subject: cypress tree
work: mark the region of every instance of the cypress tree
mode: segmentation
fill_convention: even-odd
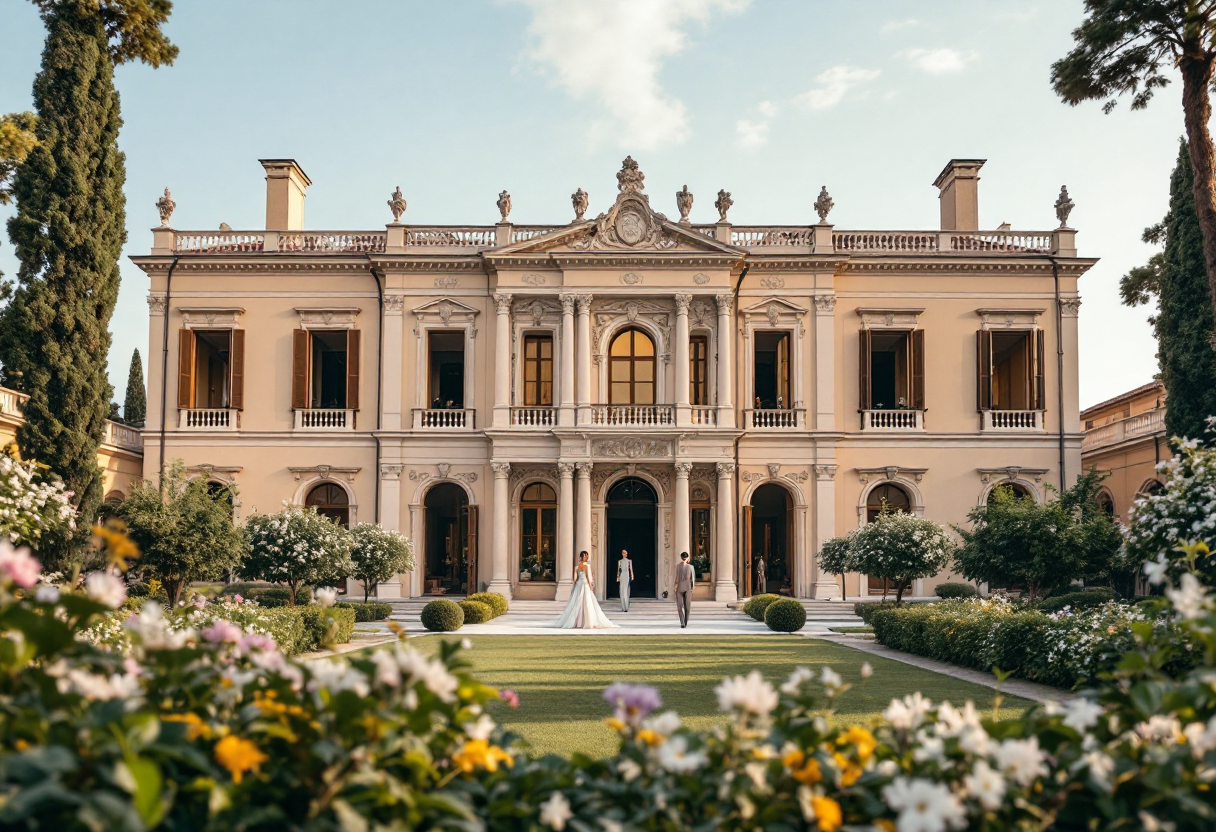
[[[1170,436],[1201,439],[1208,435],[1206,417],[1216,414],[1216,351],[1213,347],[1213,311],[1210,303],[1202,236],[1196,211],[1193,186],[1194,176],[1186,142],[1182,140],[1176,166],[1171,177],[1169,211],[1161,224],[1146,229],[1145,241],[1164,242],[1164,251],[1153,257],[1145,267],[1134,269],[1122,279],[1121,290],[1125,303],[1132,306],[1149,302],[1154,295],[1159,303],[1158,313],[1151,319],[1157,339],[1161,378],[1167,393],[1166,428]]]
[[[143,374],[141,357],[138,349],[134,349],[130,365],[123,412],[124,420],[127,424],[136,427],[143,427],[146,415],[146,393]]]
[[[37,460],[65,482],[82,517],[75,537],[42,541],[38,552],[45,562],[57,567],[70,566],[101,503],[102,481],[96,458],[112,393],[105,369],[111,340],[108,329],[119,286],[118,260],[125,240],[124,159],[116,144],[120,127],[119,98],[113,82],[115,63],[138,58],[154,65],[173,60],[176,50],[158,29],[170,11],[166,0],[37,0],[47,31],[41,66],[33,87],[37,144],[17,170],[12,187],[18,210],[7,226],[20,264],[15,292],[0,321],[0,356],[7,377],[20,377],[22,389],[29,394],[17,440],[24,456]]]

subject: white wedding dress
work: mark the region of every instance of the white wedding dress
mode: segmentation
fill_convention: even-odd
[[[589,564],[580,564],[577,570],[577,578],[565,611],[554,626],[564,629],[578,628],[582,629],[601,628],[614,628],[618,626],[611,622],[603,612],[591,588],[591,574]]]

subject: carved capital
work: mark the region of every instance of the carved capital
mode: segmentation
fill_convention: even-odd
[[[385,295],[384,300],[384,311],[386,315],[403,315],[404,296],[400,295]]]
[[[593,295],[589,294],[574,295],[577,306],[577,311],[579,315],[589,314],[593,298]]]
[[[837,465],[821,465],[815,465],[816,478],[820,481],[829,481],[834,479],[837,469]]]
[[[509,477],[511,469],[511,464],[504,462],[491,462],[490,464],[496,479],[506,479]]]
[[[692,294],[674,294],[677,315],[687,315],[692,301]]]
[[[162,316],[166,314],[167,302],[167,297],[163,294],[150,293],[147,297],[147,301],[149,308],[149,314],[152,316]]]
[[[508,293],[494,293],[493,298],[496,308],[497,314],[502,315],[507,315],[510,313],[513,296]]]
[[[1068,317],[1075,318],[1079,316],[1079,310],[1082,302],[1080,297],[1074,298],[1064,298],[1060,300],[1061,314],[1064,317]]]
[[[693,467],[692,463],[684,462],[677,462],[674,466],[677,479],[688,479]]]
[[[716,468],[719,478],[728,478],[734,474],[736,465],[731,462],[720,462],[716,464]]]
[[[833,313],[837,299],[835,295],[817,295],[814,298],[815,309],[820,313]]]
[[[396,481],[400,479],[403,469],[403,465],[397,464],[381,464],[381,479],[387,481]]]
[[[576,464],[568,462],[557,462],[557,468],[559,475],[563,479],[567,479],[572,478]]]
[[[561,304],[563,315],[573,315],[575,310],[576,295],[569,293],[563,293],[559,295],[559,300]]]
[[[590,462],[578,462],[576,465],[577,474],[579,479],[589,479],[591,475],[594,465]]]
[[[727,315],[731,313],[733,302],[733,296],[730,294],[721,294],[715,296],[715,299],[718,309],[720,315]]]

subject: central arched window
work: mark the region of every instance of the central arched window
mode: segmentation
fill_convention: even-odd
[[[617,335],[612,342],[609,351],[609,403],[619,405],[631,404],[652,405],[656,401],[655,386],[656,363],[654,341],[640,329],[626,329]]]
[[[521,496],[520,505],[521,516],[520,576],[522,580],[541,581],[555,581],[556,515],[557,509],[556,494],[548,484],[534,483],[525,488]]]
[[[333,483],[323,483],[311,489],[306,499],[305,505],[316,509],[319,514],[329,517],[342,526],[349,527],[350,511],[348,495],[342,487]]]
[[[900,486],[890,483],[884,483],[877,486],[868,494],[866,508],[867,522],[874,522],[885,507],[890,514],[899,511],[911,514],[911,503],[907,492]]]

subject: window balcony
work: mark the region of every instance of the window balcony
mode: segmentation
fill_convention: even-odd
[[[717,425],[717,412],[718,408],[716,406],[692,405],[689,411],[689,420],[692,425],[712,427]]]
[[[143,446],[140,430],[136,428],[107,420],[105,424],[105,429],[102,440],[103,444],[107,444],[131,450],[142,450]]]
[[[475,413],[474,409],[448,408],[417,408],[412,410],[413,418],[413,429],[420,430],[475,430]]]
[[[861,430],[865,432],[889,432],[924,431],[924,411],[917,409],[871,409],[861,411]]]
[[[1041,432],[1045,431],[1044,410],[982,410],[981,415],[982,421],[981,426],[984,431],[1028,431]]]
[[[510,423],[512,427],[545,429],[554,427],[557,422],[557,408],[550,406],[528,406],[524,407],[512,407],[510,411]]]
[[[206,431],[231,431],[239,429],[239,411],[232,408],[180,408],[179,413],[179,430]]]
[[[356,411],[351,409],[317,408],[307,408],[294,410],[294,429],[302,430],[353,431],[356,427]]]
[[[674,405],[622,405],[594,404],[591,410],[591,423],[595,425],[616,426],[637,426],[656,427],[674,426],[675,422]]]
[[[771,430],[792,430],[805,428],[805,408],[775,408],[773,409],[750,409],[744,410],[744,427],[748,429]]]

